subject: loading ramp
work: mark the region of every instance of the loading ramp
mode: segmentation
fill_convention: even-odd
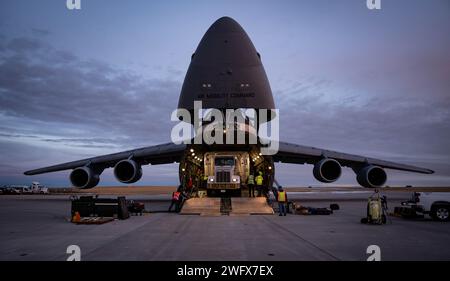
[[[205,215],[216,216],[214,215],[220,216],[221,214],[220,208],[221,204],[221,198],[190,198],[184,202],[180,214],[189,215]]]
[[[255,197],[249,198],[238,197],[234,198],[231,198],[232,204],[232,210],[231,214],[238,215],[236,214],[265,215],[274,214],[273,208],[267,203],[266,197]]]
[[[267,203],[266,197],[244,198],[240,197],[224,198],[214,198],[209,197],[205,198],[191,198],[185,201],[179,214],[190,215],[204,215],[209,216],[232,215],[270,215],[274,214],[273,208]]]

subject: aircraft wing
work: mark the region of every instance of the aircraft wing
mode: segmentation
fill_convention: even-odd
[[[432,170],[388,161],[356,155],[344,153],[312,147],[288,143],[280,141],[278,153],[273,156],[275,162],[302,164],[313,164],[325,157],[337,160],[341,165],[355,169],[370,164],[385,168],[406,171],[427,174],[431,174],[435,172]]]
[[[159,145],[152,146],[131,150],[105,155],[70,162],[27,171],[23,174],[28,175],[33,175],[72,169],[89,165],[95,166],[101,169],[113,167],[118,162],[131,157],[135,160],[143,164],[164,164],[178,162],[181,158],[186,147],[186,144],[179,144],[168,143]]]

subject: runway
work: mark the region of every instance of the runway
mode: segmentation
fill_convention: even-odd
[[[381,260],[450,260],[450,223],[441,223],[426,219],[408,220],[392,217],[390,223],[380,226],[359,224],[360,218],[364,216],[367,194],[348,194],[337,198],[330,192],[306,198],[295,194],[290,198],[300,196],[306,206],[327,207],[331,203],[338,203],[342,209],[329,216],[312,216],[290,215],[283,217],[272,215],[238,216],[218,216],[212,217],[159,212],[131,218],[123,221],[118,220],[102,225],[75,225],[67,221],[70,213],[70,202],[67,195],[35,196],[0,196],[0,260],[67,260],[66,250],[69,245],[78,245],[81,249],[82,260],[231,260],[245,261],[298,260],[367,260],[366,248],[370,245],[377,245],[381,248]],[[169,203],[163,195],[143,197],[147,209],[153,211],[164,211]],[[408,197],[409,193],[390,194],[392,199],[388,204],[392,207]]]

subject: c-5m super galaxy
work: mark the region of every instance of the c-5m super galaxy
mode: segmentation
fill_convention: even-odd
[[[387,179],[385,168],[427,174],[433,174],[432,170],[366,157],[295,144],[279,142],[277,152],[272,155],[264,155],[261,151],[263,145],[259,140],[255,143],[246,142],[241,144],[173,143],[169,143],[100,156],[28,171],[24,174],[32,175],[72,169],[70,180],[74,187],[85,189],[94,187],[99,183],[101,173],[107,168],[114,167],[114,174],[118,181],[129,184],[136,182],[142,177],[142,165],[154,164],[179,163],[179,175],[181,184],[191,181],[210,196],[219,193],[241,194],[250,173],[262,173],[266,188],[272,187],[275,177],[274,162],[314,165],[312,174],[319,182],[330,183],[340,178],[342,166],[351,168],[356,174],[357,181],[361,186],[371,188],[383,187]],[[203,108],[214,108],[219,110],[249,108],[257,110],[265,109],[274,112],[275,106],[270,86],[259,54],[243,28],[233,18],[221,17],[206,32],[192,57],[182,88],[178,104],[178,109],[184,109],[194,116],[194,101],[201,101]]]

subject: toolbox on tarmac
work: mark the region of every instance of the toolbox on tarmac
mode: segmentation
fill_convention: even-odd
[[[129,218],[129,214],[128,209],[126,203],[125,197],[119,197],[116,199],[104,198],[100,198],[92,196],[82,196],[78,198],[74,195],[71,199],[71,213],[73,217],[77,211],[81,217],[110,217],[114,218],[125,219]]]

